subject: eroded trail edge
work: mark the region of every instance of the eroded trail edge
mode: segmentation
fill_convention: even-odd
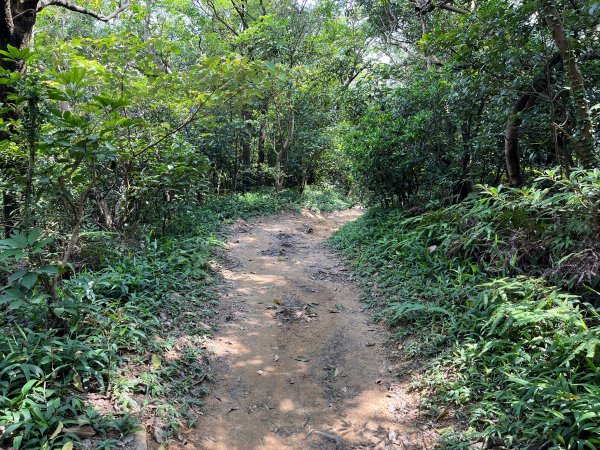
[[[435,436],[419,416],[418,399],[399,382],[386,345],[390,333],[371,321],[359,301],[360,289],[352,282],[346,267],[323,242],[341,225],[361,215],[359,208],[323,215],[308,212],[283,214],[234,224],[227,248],[227,262],[222,271],[226,286],[221,297],[218,329],[210,346],[213,356],[210,368],[214,382],[198,425],[187,437],[187,448],[216,449],[250,449],[429,448]]]

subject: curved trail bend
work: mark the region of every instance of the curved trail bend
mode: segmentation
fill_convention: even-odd
[[[361,210],[353,209],[324,215],[307,212],[282,214],[234,224],[228,245],[226,267],[222,271],[226,285],[220,301],[219,326],[210,348],[214,354],[211,371],[214,382],[198,426],[187,435],[186,449],[231,450],[332,449],[430,449],[433,434],[418,417],[417,399],[395,377],[395,368],[387,358],[389,352],[385,347],[389,334],[371,321],[359,302],[359,290],[350,279],[344,265],[324,243],[335,229],[360,216]]]

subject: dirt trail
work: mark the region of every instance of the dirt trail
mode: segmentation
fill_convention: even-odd
[[[186,449],[236,450],[299,449],[379,449],[430,448],[434,433],[423,426],[418,416],[417,401],[397,380],[385,346],[389,333],[372,323],[359,302],[359,290],[349,278],[347,269],[323,242],[341,225],[358,217],[362,213],[357,208],[323,216],[307,212],[283,214],[235,224],[228,244],[227,263],[222,272],[227,285],[221,299],[219,316],[221,321],[210,349],[215,353],[210,367],[214,382],[198,426],[187,435]]]

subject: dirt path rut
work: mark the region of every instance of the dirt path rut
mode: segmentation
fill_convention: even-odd
[[[417,401],[397,380],[385,346],[388,333],[372,323],[359,302],[359,290],[349,278],[347,269],[323,242],[343,223],[356,219],[361,213],[357,208],[323,216],[307,212],[283,214],[235,224],[228,244],[227,263],[223,273],[227,286],[220,302],[220,323],[210,349],[215,353],[210,367],[214,382],[199,424],[187,437],[186,449],[236,450],[299,449],[421,449],[430,447],[431,433],[419,423]]]

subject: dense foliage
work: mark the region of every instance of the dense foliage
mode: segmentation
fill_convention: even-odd
[[[429,355],[435,360],[420,386],[432,395],[431,412],[442,418],[443,403],[469,418],[472,427],[447,437],[447,445],[458,447],[480,441],[491,447],[598,448],[598,275],[600,60],[600,3],[590,0],[467,1],[463,0],[359,0],[355,2],[278,0],[134,0],[129,1],[4,0],[0,23],[0,220],[5,236],[0,245],[0,446],[19,448],[58,448],[93,435],[98,447],[114,447],[152,409],[157,412],[156,439],[166,442],[175,437],[179,426],[194,417],[204,378],[202,344],[209,330],[187,329],[186,317],[211,315],[210,249],[218,244],[218,227],[229,220],[291,208],[338,209],[352,204],[340,194],[354,193],[375,210],[337,235],[335,245],[347,250],[362,274],[369,275],[381,318],[394,326],[407,324],[406,355]],[[140,404],[140,392],[152,399]]]
[[[458,433],[445,435],[448,445],[460,447],[474,441],[481,441],[489,448],[595,448],[600,444],[599,405],[600,320],[596,289],[599,283],[596,232],[590,225],[588,193],[597,189],[598,179],[579,172],[567,181],[545,176],[532,186],[516,190],[488,188],[460,204],[417,215],[397,210],[375,210],[342,230],[333,240],[333,244],[347,253],[361,278],[367,283],[368,300],[381,318],[397,329],[406,354],[415,357],[430,356],[434,360],[416,388],[424,389],[432,399],[428,409],[435,419],[467,417],[471,426]],[[572,183],[577,183],[581,190],[573,191]],[[450,405],[452,414],[443,406]]]
[[[385,203],[402,203],[465,197],[476,183],[520,185],[541,170],[559,166],[567,176],[577,162],[590,169],[597,166],[595,142],[598,131],[597,118],[600,93],[597,88],[600,71],[598,32],[600,5],[594,2],[562,2],[558,4],[542,1],[510,2],[484,1],[471,4],[467,2],[419,2],[394,1],[381,3],[365,1],[374,10],[369,13],[369,22],[382,38],[380,62],[356,83],[352,106],[347,117],[343,146],[351,157],[353,173],[365,194]],[[444,9],[450,5],[457,3],[465,3],[457,11]]]
[[[377,2],[366,0],[360,3],[369,9],[367,22],[381,39],[379,63],[357,81],[342,127],[341,145],[350,159],[351,173],[362,196],[383,206],[340,232],[332,242],[349,255],[379,317],[398,330],[406,356],[431,358],[422,379],[414,384],[426,393],[426,405],[435,420],[450,422],[442,444],[452,448],[596,448],[600,445],[599,410],[599,367],[598,176],[600,45],[598,38],[600,4],[594,1],[456,2],[401,1]]]

